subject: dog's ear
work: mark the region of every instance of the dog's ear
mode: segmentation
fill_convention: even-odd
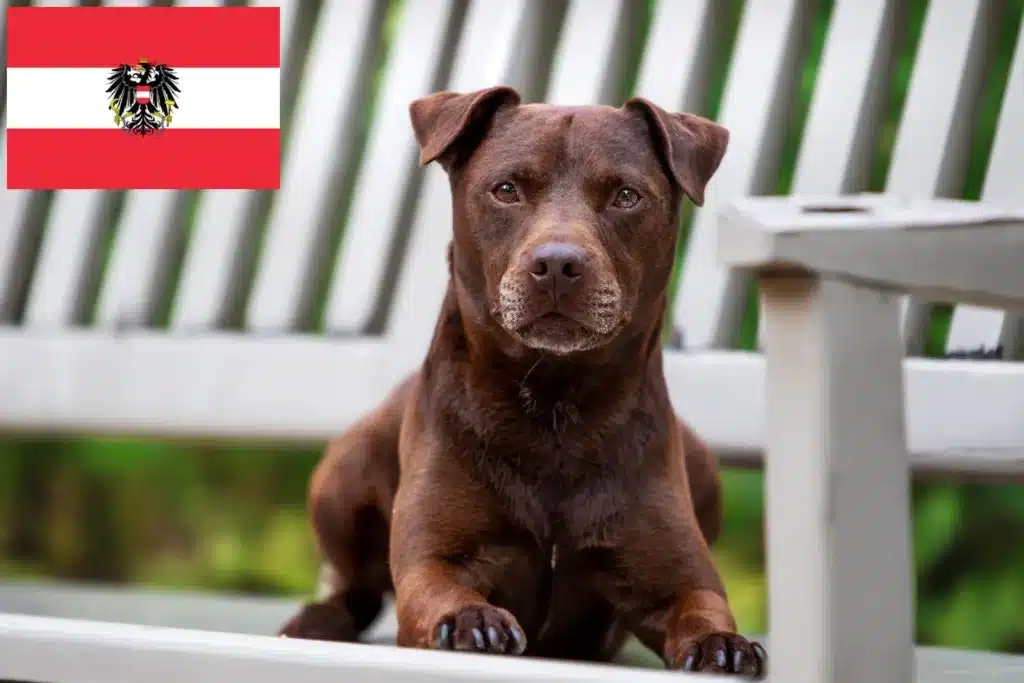
[[[703,205],[706,186],[719,167],[727,148],[729,140],[728,129],[708,119],[688,113],[670,113],[646,99],[637,97],[626,102],[624,107],[640,112],[648,122],[657,149],[672,175],[686,195],[698,206]]]
[[[443,159],[463,134],[467,133],[472,127],[487,123],[500,106],[507,104],[515,105],[520,102],[519,93],[514,89],[503,85],[467,93],[439,92],[413,101],[408,108],[415,136],[420,147],[420,166],[439,160],[447,167],[447,159]]]

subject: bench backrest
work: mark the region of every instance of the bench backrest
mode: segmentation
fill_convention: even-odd
[[[411,99],[439,89],[469,90],[503,82],[519,87],[528,101],[618,104],[635,92],[672,109],[708,114],[732,129],[731,146],[702,209],[686,212],[685,252],[671,314],[689,349],[735,348],[754,322],[749,283],[715,265],[715,207],[736,196],[784,192],[835,194],[874,189],[913,196],[978,194],[985,201],[1019,204],[1024,178],[1024,40],[1016,40],[1023,3],[988,0],[930,0],[918,36],[908,35],[906,11],[919,5],[899,0],[838,0],[833,4],[799,0],[660,0],[648,3],[631,0],[361,0],[255,3],[281,5],[284,147],[282,187],[278,192],[0,192],[0,325],[50,332],[82,327],[123,330],[155,328],[188,335],[230,330],[258,336],[325,334],[343,337],[385,335],[408,347],[423,348],[432,327],[446,278],[444,254],[451,222],[447,183],[437,167],[420,170],[406,109]],[[1017,321],[1000,312],[959,307],[952,318],[949,347],[1004,346],[1005,355],[1017,355]],[[911,301],[907,308],[908,351],[922,352],[931,306]],[[793,178],[780,175],[793,151],[796,155]]]

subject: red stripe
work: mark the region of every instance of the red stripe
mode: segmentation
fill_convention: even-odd
[[[170,129],[153,136],[139,137],[120,130],[76,129],[9,129],[7,140],[7,176],[9,189],[278,189],[280,185],[280,131],[276,129]]]
[[[134,64],[141,58],[175,67],[280,67],[279,7],[173,7],[20,7],[7,9],[7,67],[114,67],[122,63]]]

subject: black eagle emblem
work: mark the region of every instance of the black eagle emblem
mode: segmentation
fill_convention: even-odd
[[[143,136],[153,134],[168,127],[172,121],[172,110],[178,108],[177,99],[180,92],[177,77],[172,68],[162,64],[152,64],[143,57],[134,66],[124,63],[111,70],[106,91],[109,97],[109,109],[113,112],[115,125],[128,132]]]

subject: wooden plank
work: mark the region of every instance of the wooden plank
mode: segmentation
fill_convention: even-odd
[[[3,183],[0,187],[0,323],[12,323],[18,315],[27,278],[32,266],[33,244],[38,240],[42,225],[40,218],[48,199],[47,193],[19,190],[10,190],[6,188],[7,151],[6,146],[7,130],[5,126],[0,134],[0,159],[2,166]]]
[[[247,284],[248,267],[252,265],[260,221],[261,198],[265,193],[242,190],[205,191],[199,196],[194,225],[182,267],[182,274],[171,317],[171,328],[180,331],[207,330],[226,326],[230,321]],[[280,37],[283,83],[295,70],[295,63],[305,56],[305,46],[293,45],[295,27],[299,12],[311,12],[316,8],[311,4],[270,0],[259,0],[249,3],[256,6],[278,6],[280,10]]]
[[[1011,206],[1020,206],[1021,176],[1024,172],[1024,35],[1018,39],[1014,58],[1003,99],[1002,108],[981,196],[983,202]],[[948,340],[949,351],[982,346],[993,347],[1001,343],[1007,356],[1024,353],[1024,338],[1022,338],[1020,318],[1007,316],[1001,311],[968,306],[958,306],[954,313]]]
[[[0,612],[59,618],[95,620],[151,626],[261,635],[271,635],[297,611],[301,602],[294,598],[142,588],[136,586],[67,582],[44,580],[0,580]]]
[[[264,338],[251,335],[219,333],[185,339],[155,332],[128,332],[115,336],[85,331],[64,331],[59,334],[0,329],[0,398],[0,430],[65,434],[103,434],[317,444],[341,431],[375,406],[398,381],[422,361],[416,349],[404,342],[388,344],[370,339],[340,341],[308,336]],[[1024,476],[1024,363],[989,363],[911,359],[906,361],[908,442],[917,466],[928,471]],[[757,464],[765,439],[764,362],[760,355],[734,352],[709,352],[697,354],[668,353],[664,366],[673,404],[729,464]]]
[[[381,0],[353,0],[324,3],[315,27],[283,164],[282,183],[272,206],[247,313],[248,328],[261,332],[289,332],[309,325],[315,287],[328,261],[325,250],[340,189],[351,180],[346,164],[358,139],[358,129],[385,6]]]
[[[393,253],[408,228],[408,217],[419,185],[418,148],[409,121],[408,106],[411,101],[437,90],[447,79],[447,73],[441,73],[447,57],[458,37],[457,29],[462,19],[462,3],[451,0],[411,0],[403,6],[401,22],[391,53],[361,171],[355,185],[350,213],[329,296],[325,325],[329,332],[346,333],[365,331],[379,314],[391,287],[386,271]]]
[[[835,4],[796,165],[792,193],[797,194],[844,194],[866,190],[877,138],[888,97],[899,18],[900,5],[906,5],[898,0],[838,0]]]
[[[635,95],[649,99],[671,111],[700,113],[706,111],[713,47],[719,37],[719,25],[724,14],[723,3],[712,0],[662,0],[655,5],[651,22],[650,33],[641,61]]]
[[[0,582],[0,612],[69,619],[103,620],[147,626],[194,629],[242,634],[263,635],[270,633],[298,608],[298,600],[288,598],[244,596],[219,593],[214,594],[74,584],[46,581]],[[1016,683],[1024,663],[1024,657],[1017,655],[918,646],[915,650],[917,666],[916,680],[922,683],[961,683],[966,678],[987,683]],[[392,606],[387,605],[383,616],[372,627],[364,641],[377,644],[392,644],[395,640],[396,621]],[[630,644],[619,660],[623,663],[658,666],[652,653]],[[771,638],[761,634],[751,634],[750,638],[763,642],[771,653]]]
[[[389,647],[183,630],[110,623],[0,614],[0,661],[4,662],[3,676],[10,678],[65,683],[137,683],[141,680],[164,683],[187,680],[193,683],[219,683],[244,680],[253,683],[270,683],[288,679],[305,683],[334,683],[339,680],[354,680],[369,683],[403,683],[413,680],[424,683],[546,681],[572,683],[617,683],[652,681],[704,681],[704,677],[677,672],[636,670],[590,664]]]
[[[117,228],[111,253],[100,290],[95,319],[95,325],[105,328],[131,328],[151,326],[172,284],[169,279],[185,235],[185,216],[188,193],[169,190],[136,190],[128,192]]]
[[[903,413],[902,341],[899,332],[899,303],[896,296],[834,280],[781,276],[760,278],[767,320],[765,337],[767,425],[766,507],[772,675],[794,683],[869,683],[913,680],[914,617],[910,527],[909,468]]]
[[[626,63],[631,40],[635,31],[631,9],[635,10],[636,4],[623,0],[571,0],[553,61],[553,72],[545,101],[555,104],[573,105],[603,103],[617,106],[617,90],[624,75],[623,68]]]
[[[734,344],[746,301],[746,279],[719,266],[715,259],[717,207],[722,201],[745,195],[766,193],[773,189],[782,143],[789,121],[794,88],[800,72],[808,30],[817,3],[812,0],[750,0],[744,7],[723,103],[717,120],[731,130],[730,147],[719,170],[709,186],[704,209],[697,210],[691,231],[681,279],[681,288],[674,305],[673,320],[685,329],[687,348],[726,347]]]
[[[897,43],[901,8],[907,6],[898,0],[839,0],[834,6],[797,161],[791,190],[793,194],[844,194],[866,190],[869,185],[870,167],[889,94],[894,54]],[[758,319],[763,338],[764,315]]]
[[[905,201],[885,194],[865,194],[819,200],[812,196],[747,198],[722,208],[719,258],[731,267],[746,270],[776,270],[783,263],[788,269],[813,272],[827,278],[870,284],[880,290],[904,292],[944,300],[995,306],[1008,310],[1024,311],[1024,213],[1024,209],[1004,210],[990,204],[944,199]]]
[[[87,190],[61,191],[55,194],[28,296],[23,324],[38,328],[42,327],[59,328],[83,323],[89,302],[86,297],[99,274],[102,258],[102,249],[112,215],[113,193]]]
[[[545,47],[537,37],[544,34],[542,22],[552,14],[555,3],[532,0],[510,0],[496,4],[488,0],[474,0],[469,8],[454,61],[452,76],[446,88],[455,91],[470,91],[502,83],[520,88],[527,92],[536,89],[536,72],[523,66],[534,62],[537,53]],[[425,349],[437,317],[448,277],[445,255],[447,245],[451,238],[452,218],[448,180],[436,164],[425,170],[405,260],[400,270],[395,299],[389,320],[388,333],[418,353]]]
[[[886,192],[909,198],[960,196],[970,156],[974,121],[982,101],[981,95],[986,79],[987,60],[993,32],[996,4],[990,0],[933,0],[928,6],[886,181]],[[919,354],[923,352],[930,320],[928,303],[906,296],[903,300],[904,332],[908,353]]]

